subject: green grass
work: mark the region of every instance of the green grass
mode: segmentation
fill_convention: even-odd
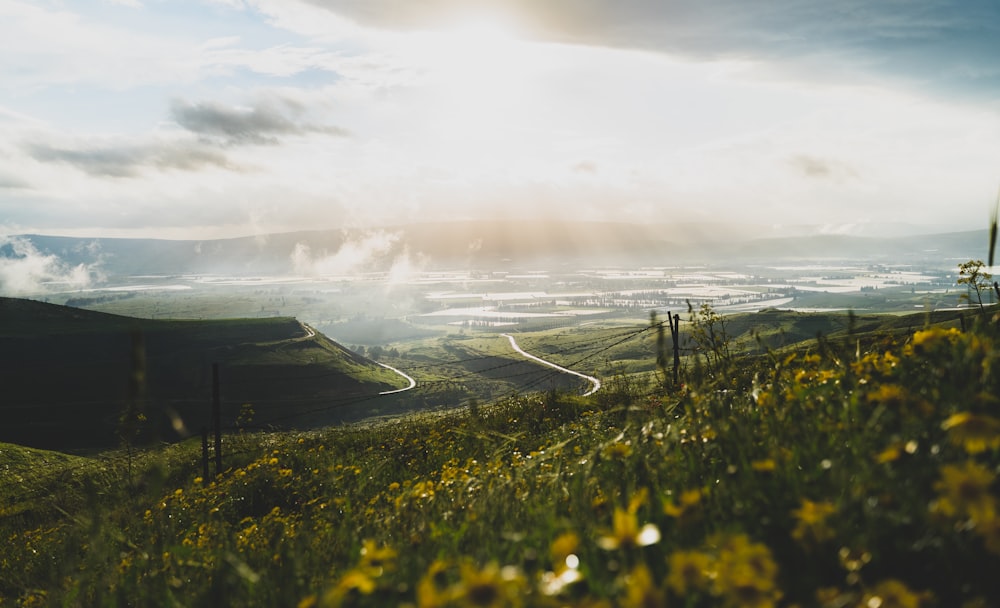
[[[312,336],[293,318],[194,320],[156,320],[131,318],[23,300],[0,298],[0,350],[16,354],[16,361],[0,369],[0,384],[5,389],[0,411],[4,416],[0,439],[34,446],[65,449],[104,449],[119,445],[118,418],[129,402],[137,402],[147,418],[139,443],[183,438],[208,423],[212,398],[213,364],[219,366],[224,426],[234,425],[244,403],[254,406],[258,423],[311,410],[331,400],[354,400],[407,385],[403,377],[351,352],[320,334]],[[340,422],[345,416],[362,417],[364,412],[339,409],[303,418],[310,424]],[[130,386],[130,379],[138,369],[137,381]]]
[[[988,606],[1000,604],[994,573],[1000,570],[1000,412],[1000,339],[995,324],[961,332],[952,320],[910,330],[907,318],[868,324],[864,333],[837,335],[804,349],[688,364],[680,386],[637,392],[626,375],[589,400],[560,393],[531,394],[445,413],[414,415],[319,431],[226,436],[225,474],[202,480],[196,444],[184,444],[139,455],[129,476],[120,453],[93,459],[93,465],[53,461],[38,466],[46,472],[0,493],[0,597],[6,605],[141,605],[460,606],[505,605],[853,606]],[[500,356],[494,342],[480,336],[450,343],[464,352]],[[780,320],[784,329],[815,330],[812,316]]]

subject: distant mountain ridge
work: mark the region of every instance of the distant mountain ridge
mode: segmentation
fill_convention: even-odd
[[[832,234],[803,234],[805,227],[760,227],[730,224],[637,225],[624,223],[483,221],[429,223],[378,229],[319,230],[212,240],[171,240],[67,237],[21,234],[42,255],[57,256],[66,266],[84,265],[117,276],[195,274],[263,275],[356,273],[388,270],[401,259],[412,260],[428,268],[481,268],[526,267],[535,264],[571,263],[589,265],[657,265],[786,259],[873,258],[899,263],[985,257],[986,230],[913,236],[873,237]],[[0,257],[12,257],[10,247],[0,247]]]

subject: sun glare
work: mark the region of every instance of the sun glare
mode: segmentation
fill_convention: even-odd
[[[409,35],[405,41],[405,52],[427,86],[424,90],[428,116],[440,136],[448,141],[485,138],[495,143],[495,139],[505,137],[502,123],[526,119],[529,82],[535,72],[536,64],[544,52],[537,45],[518,39],[516,30],[503,19],[480,17],[448,23],[440,28]]]

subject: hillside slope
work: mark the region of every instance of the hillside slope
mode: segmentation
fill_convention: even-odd
[[[0,428],[0,441],[53,449],[103,448],[118,445],[119,419],[127,404],[134,402],[148,419],[141,425],[140,440],[174,440],[197,432],[210,422],[214,365],[218,364],[223,426],[235,425],[243,410],[243,424],[301,427],[334,423],[343,418],[343,407],[405,385],[402,378],[315,332],[291,318],[188,321],[136,319],[18,299],[0,298],[0,383],[5,389],[0,408],[6,422]],[[248,422],[244,403],[252,406],[253,418]]]

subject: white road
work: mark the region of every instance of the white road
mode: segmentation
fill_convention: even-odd
[[[401,371],[391,366],[378,362],[374,362],[379,365],[396,373],[408,380],[409,384],[407,387],[403,388],[380,392],[379,395],[388,395],[403,392],[414,388],[417,383],[412,377]],[[304,323],[299,323],[305,331],[309,334],[302,339],[306,339],[314,337],[317,333],[311,327]]]
[[[504,333],[499,335],[508,338],[513,349],[523,356],[544,365],[560,371],[569,374],[585,379],[591,383],[591,388],[582,395],[587,397],[597,392],[601,387],[601,383],[598,378],[577,372],[540,358],[525,351],[517,344],[513,336]]]
[[[417,383],[412,377],[401,371],[391,366],[382,363],[376,362],[377,364],[402,376],[408,380],[410,384],[404,388],[380,392],[379,395],[388,395],[403,392],[411,389],[415,387]]]

